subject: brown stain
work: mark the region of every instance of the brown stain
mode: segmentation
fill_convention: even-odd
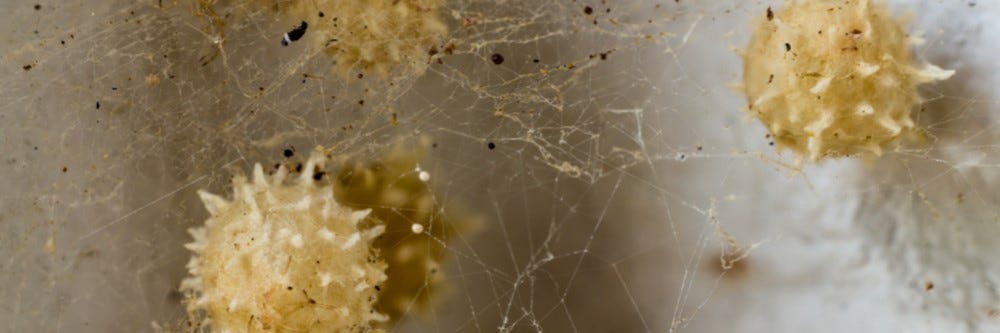
[[[717,252],[707,260],[706,266],[711,273],[720,276],[726,280],[741,280],[747,278],[751,271],[751,262],[745,252],[732,251],[728,250]]]

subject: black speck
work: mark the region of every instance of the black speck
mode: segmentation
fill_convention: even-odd
[[[98,100],[96,103],[96,109],[98,109],[99,110],[101,106],[100,102]]]
[[[35,3],[34,8],[36,11],[41,9],[42,6],[40,4],[36,4]]]
[[[591,15],[593,12],[593,8],[589,6],[586,6],[584,9],[584,13],[587,15]]]
[[[314,180],[319,181],[325,176],[326,172],[322,171],[317,171],[319,172],[314,173],[313,178]]]
[[[766,17],[768,21],[769,21],[773,20],[774,16],[773,12],[771,8],[772,7],[768,7],[766,13]]]
[[[364,105],[364,100],[359,100],[359,105]]]
[[[30,64],[22,66],[23,70],[28,71],[32,69],[34,67]]]
[[[600,59],[602,60],[606,60],[608,55],[607,53],[601,53],[600,55]]]
[[[540,61],[541,60],[536,58],[532,60],[534,64],[535,63],[539,63]]]
[[[68,169],[65,165],[62,169],[63,174],[64,173],[68,172]]]
[[[293,156],[294,156],[294,151],[291,149],[285,149],[283,152],[284,157],[289,158]]]
[[[492,150],[496,148],[496,146],[494,142],[489,142],[487,145],[488,149]]]
[[[287,290],[293,290],[293,287],[291,286],[287,286]]]
[[[786,49],[786,53],[787,52],[791,50],[791,45],[789,43],[785,43],[784,45]]]
[[[491,57],[491,60],[494,64],[499,65],[503,63],[504,62],[504,58],[502,55],[498,53],[494,53]]]
[[[303,37],[307,30],[308,26],[307,22],[302,21],[300,25],[285,34],[281,42],[281,46],[288,46],[292,42],[296,41]]]
[[[325,17],[325,16],[324,12],[320,11],[318,14],[319,17],[321,18]]]
[[[379,285],[377,285],[373,288],[377,291],[381,291],[381,289]]]

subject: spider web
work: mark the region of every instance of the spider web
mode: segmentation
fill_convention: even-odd
[[[4,151],[0,220],[0,330],[11,332],[131,332],[176,327],[186,316],[176,287],[185,275],[187,228],[201,224],[207,215],[194,192],[202,188],[225,194],[231,174],[248,171],[254,163],[282,163],[285,148],[305,151],[319,144],[356,159],[375,159],[397,141],[430,137],[435,144],[419,167],[430,174],[435,201],[460,206],[485,217],[481,232],[446,244],[451,259],[443,270],[447,289],[431,312],[409,314],[395,332],[580,332],[881,331],[902,327],[914,331],[975,331],[996,326],[998,213],[997,130],[993,29],[1000,7],[991,2],[892,1],[896,12],[914,11],[913,28],[927,40],[915,50],[918,57],[959,72],[952,80],[923,89],[928,101],[915,111],[918,123],[929,131],[927,142],[908,144],[871,164],[842,159],[793,171],[789,157],[774,152],[761,125],[738,112],[745,101],[727,85],[740,79],[741,65],[734,49],[746,42],[749,23],[775,1],[447,1],[442,9],[454,50],[431,58],[425,74],[413,77],[338,76],[330,72],[332,58],[299,45],[279,47],[280,36],[299,21],[263,9],[239,8],[247,14],[227,21],[225,39],[212,31],[186,1],[0,2],[5,21],[0,56],[0,145]]]

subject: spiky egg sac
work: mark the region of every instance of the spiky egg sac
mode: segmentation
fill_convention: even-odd
[[[788,148],[800,158],[815,162],[827,158],[850,156],[876,157],[899,143],[900,139],[919,133],[911,116],[911,109],[921,100],[916,89],[919,84],[948,78],[954,73],[929,64],[917,69],[909,51],[912,41],[904,31],[900,22],[891,17],[885,3],[866,0],[828,0],[802,1],[790,0],[778,11],[768,8],[754,29],[749,45],[744,52],[744,87],[751,113],[768,128],[779,150]]]
[[[370,210],[350,210],[337,203],[330,185],[320,185],[312,179],[314,170],[321,170],[325,160],[322,155],[314,154],[307,162],[301,174],[285,183],[289,172],[282,166],[272,175],[265,175],[261,166],[255,165],[251,181],[240,175],[233,179],[233,199],[229,200],[203,191],[199,194],[211,216],[202,227],[189,229],[195,241],[186,245],[194,254],[188,265],[191,276],[183,281],[181,289],[189,293],[188,306],[191,312],[205,311],[206,321],[213,332],[356,332],[378,331],[373,326],[389,319],[373,309],[377,286],[386,280],[385,266],[371,247],[371,241],[383,233],[384,226],[360,227]]]

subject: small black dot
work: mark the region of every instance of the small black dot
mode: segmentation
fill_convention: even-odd
[[[96,104],[96,109],[100,109],[101,105],[99,101],[97,101]]]
[[[540,59],[535,58],[534,60],[533,58],[533,63],[539,63],[540,61]]]
[[[322,18],[323,17],[326,15],[321,11],[318,13],[318,16]]]
[[[786,52],[791,50],[791,45],[789,43],[785,43],[784,45],[786,49]]]
[[[287,290],[293,290],[293,287],[291,286],[287,286]]]
[[[496,148],[496,146],[494,142],[489,142],[487,146],[488,148],[488,149],[492,150]]]
[[[321,171],[314,173],[313,178],[314,180],[319,181],[325,176],[326,172],[322,171]]]
[[[293,156],[294,155],[294,151],[291,149],[285,149],[283,152],[284,157],[289,158]]]
[[[39,4],[35,4],[34,7],[35,10],[39,10],[41,9],[41,5]]]
[[[494,53],[491,57],[491,59],[494,64],[499,65],[503,63],[504,62],[504,58],[501,54],[497,53]]]
[[[593,12],[593,8],[589,6],[586,6],[584,9],[584,13],[588,15],[591,15]]]

